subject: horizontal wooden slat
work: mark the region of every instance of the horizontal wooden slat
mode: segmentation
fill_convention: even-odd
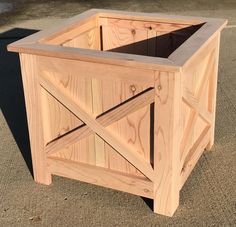
[[[152,88],[139,95],[133,97],[125,102],[121,104],[109,111],[98,117],[97,120],[99,123],[105,127],[121,119],[129,114],[130,114],[154,102],[154,89]],[[93,133],[93,131],[86,125],[82,126],[79,126],[79,128],[74,130],[55,140],[51,142],[46,146],[45,150],[48,155],[55,153],[65,146],[70,145],[80,140],[81,139],[86,137]]]
[[[184,162],[181,173],[180,178],[180,187],[181,189],[193,169],[201,156],[204,150],[209,142],[210,138],[210,126],[206,126],[204,130],[202,132],[199,137],[193,145],[191,149],[189,151],[186,157],[185,156]]]
[[[99,136],[104,140],[129,162],[141,172],[148,178],[154,182],[155,178],[154,171],[150,163],[145,160],[140,154],[131,147],[124,141],[118,140],[114,134],[110,131],[105,128],[100,124],[96,121],[95,116],[92,116],[87,113],[80,107],[67,95],[62,92],[47,79],[45,77],[41,76],[39,80],[41,85],[50,93],[61,103],[87,125]]]
[[[144,178],[121,173],[117,171],[113,171],[109,169],[71,161],[65,159],[53,158],[49,157],[51,158],[47,158],[47,162],[49,170],[52,174],[74,179],[93,184],[114,189],[122,191],[149,198],[153,198],[153,182],[150,181]]]
[[[54,58],[38,56],[37,58],[40,74],[51,74],[49,73],[58,74],[64,74],[69,75],[78,76],[82,78],[94,78],[110,80],[115,80],[130,81],[134,82],[138,84],[143,84],[148,85],[153,88],[154,84],[154,75],[153,71],[149,70],[142,69],[135,69],[130,67],[126,67],[96,63],[83,61],[69,60]]]

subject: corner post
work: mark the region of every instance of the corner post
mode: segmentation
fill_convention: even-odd
[[[213,64],[214,64],[212,72],[209,79],[209,83],[208,102],[208,111],[213,114],[212,115],[210,138],[210,140],[206,148],[207,151],[210,151],[212,148],[214,143],[215,129],[215,122],[216,104],[217,87],[218,71],[219,54],[220,40],[220,31],[217,35],[217,39],[216,44]]]
[[[154,169],[156,177],[156,181],[154,183],[154,212],[160,214],[168,216],[172,216],[179,205],[180,175],[180,145],[182,134],[181,112],[182,108],[182,97],[181,74],[178,72],[174,73],[170,72],[155,72],[155,91],[154,136]]]
[[[22,77],[26,107],[28,125],[30,141],[33,169],[34,176],[34,180],[38,183],[44,184],[48,185],[51,184],[51,175],[47,167],[46,158],[46,154],[44,148],[44,144],[42,122],[41,110],[40,99],[40,86],[38,81],[37,64],[35,60],[35,56],[27,54],[20,54],[20,58]]]

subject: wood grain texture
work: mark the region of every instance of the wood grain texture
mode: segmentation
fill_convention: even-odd
[[[67,108],[86,124],[98,135],[103,139],[111,146],[121,155],[134,166],[138,169],[148,178],[153,181],[154,179],[154,172],[150,164],[137,152],[133,148],[128,146],[128,144],[124,141],[117,140],[114,134],[110,131],[102,127],[95,119],[94,114],[89,114],[82,108],[78,105],[66,94],[62,92],[48,80],[44,77],[40,76],[40,84],[51,94],[58,100]]]
[[[30,137],[31,149],[35,180],[40,183],[51,184],[51,173],[143,196],[154,199],[154,212],[172,217],[179,203],[179,192],[199,159],[204,149],[211,149],[214,140],[215,112],[220,32],[226,24],[226,20],[220,19],[198,18],[104,10],[91,10],[69,20],[63,24],[31,36],[8,46],[9,50],[19,52],[20,56]]]
[[[57,138],[62,136],[66,134],[70,131],[84,124],[83,123],[82,121],[81,121],[76,117],[61,104],[43,89],[41,89],[41,103],[43,123],[44,144],[46,145]]]
[[[107,113],[100,115],[96,118],[99,123],[104,126],[108,126],[123,118],[132,113],[154,102],[154,89],[150,89],[132,98],[119,105],[116,105],[114,109],[110,109]],[[81,139],[85,138],[91,134],[93,134],[93,132],[88,126],[84,125],[79,125],[81,126],[74,129],[60,137],[55,140],[48,143],[45,150],[48,155],[55,153],[63,147],[67,146],[76,142],[80,140]],[[51,109],[50,113],[55,114],[53,109]],[[51,100],[54,97],[49,94],[47,94],[51,96]],[[56,111],[56,113],[60,113],[60,111]],[[44,90],[43,89],[44,93],[48,93]],[[45,123],[49,122],[45,120]],[[46,124],[49,125],[50,123]],[[58,131],[58,129],[55,130]]]
[[[201,155],[209,142],[210,136],[210,126],[206,126],[204,130],[200,133],[200,135],[193,145],[189,151],[187,157],[186,155],[185,161],[181,170],[180,181],[180,187],[181,189],[191,172],[195,166]]]
[[[168,22],[162,23],[164,22],[159,22],[136,20],[128,20],[112,18],[107,18],[105,25],[108,26],[112,27],[116,26],[115,27],[125,28],[131,31],[132,29],[137,30],[144,31],[153,30],[157,32],[169,32],[181,29],[190,26],[189,24],[185,24],[177,23],[173,21],[168,23]],[[103,25],[102,23],[99,24]]]
[[[131,67],[127,67],[121,66],[111,65],[82,61],[70,60],[55,58],[38,56],[37,59],[40,71],[44,72],[48,72],[52,71],[60,77],[63,77],[63,73],[66,68],[66,74],[71,75],[79,75],[83,79],[87,79],[95,77],[99,79],[106,80],[118,80],[127,81],[127,83],[134,83],[140,85],[154,87],[154,78],[152,70],[144,69],[143,70],[139,69],[135,69]],[[94,69],[97,69],[95,74]],[[76,78],[79,76],[73,76]]]
[[[212,57],[215,53],[214,48],[210,53],[206,54],[203,59],[199,59],[199,65],[197,66],[188,67],[184,68],[183,73],[183,102],[191,108],[189,111],[184,113],[185,117],[185,124],[182,141],[181,142],[181,166],[183,166],[185,159],[194,143],[200,136],[202,131],[207,125],[211,125],[213,116],[207,109],[208,97],[209,78],[211,77],[212,71],[214,67],[214,61]]]
[[[214,143],[215,127],[215,123],[216,105],[216,99],[217,87],[218,69],[219,56],[220,40],[220,34],[218,34],[217,37],[216,47],[215,52],[213,57],[214,59],[214,64],[213,68],[212,73],[209,79],[209,83],[208,98],[209,96],[208,102],[208,106],[207,110],[211,113],[212,113],[211,130],[210,142],[209,143],[206,148],[206,150],[211,150],[212,147]]]
[[[46,165],[46,155],[44,149],[43,130],[42,125],[42,121],[40,99],[40,95],[41,89],[38,82],[38,74],[35,59],[35,57],[30,55],[21,54],[20,56],[22,77],[24,90],[25,101],[26,105],[28,126],[30,139],[30,143],[33,166],[34,179],[36,182],[48,185],[51,184],[51,175]]]
[[[153,198],[153,182],[150,181],[142,177],[137,177],[124,174],[114,171],[108,170],[104,168],[91,166],[91,165],[84,164],[57,158],[49,158],[47,162],[51,173],[57,175],[74,179],[101,186],[110,188],[122,191],[149,198]]]
[[[80,34],[74,38],[67,41],[62,44],[61,45],[69,47],[80,48],[89,49],[100,50],[100,29],[99,27],[95,27],[91,29],[81,34]]]
[[[155,77],[155,104],[154,127],[154,168],[156,176],[154,183],[154,212],[168,216],[172,216],[179,203],[180,158],[180,146],[182,131],[181,123],[182,99],[182,87],[180,74],[174,74],[163,72],[156,72]]]
[[[137,45],[135,45],[134,43],[148,39],[147,38],[147,31],[139,29],[135,29],[122,27],[110,26],[103,26],[102,28],[103,46],[103,50],[109,50],[115,48],[124,46],[129,44],[133,44],[130,48],[135,48],[137,53],[141,51],[144,47]],[[132,50],[126,49],[125,51],[128,53],[132,53]],[[139,44],[142,45],[144,44]]]
[[[54,45],[60,45],[72,39],[73,39],[79,35],[84,33],[92,29],[97,26],[97,17],[96,15],[92,15],[85,18],[84,18],[76,23],[75,22],[76,26],[73,24],[73,26],[65,28],[63,31],[63,29],[59,31],[55,34],[53,34],[50,36],[41,38],[39,41],[40,43],[44,43]]]
[[[54,66],[56,62],[46,61],[39,58],[39,63],[40,75],[46,76],[57,86],[63,91],[70,94],[76,102],[90,113],[93,113],[98,97],[102,97],[102,103],[99,101],[101,105],[101,109],[95,114],[96,116],[133,97],[151,86],[149,84],[143,85],[128,78],[123,80],[110,78],[105,79],[103,73],[98,70],[96,75],[88,73],[87,68],[80,67],[76,70],[77,67],[70,71],[71,66],[69,61],[66,65],[60,59],[55,68]],[[76,142],[76,133],[74,139],[75,143],[69,143],[64,147],[57,147],[58,151],[54,156],[61,157],[80,162],[86,162],[90,164],[102,163],[110,168],[135,175],[142,175],[138,170],[129,163],[121,156],[109,145],[105,143],[105,152],[103,152],[103,161],[97,161],[101,157],[97,155],[96,154],[93,138],[87,139]],[[150,111],[148,106],[130,115],[126,115],[124,119],[114,124],[118,126],[113,131],[117,137],[125,141],[135,148],[140,155],[148,161],[150,154],[149,144],[150,122]],[[55,115],[55,119],[61,119],[60,112],[56,112],[51,108],[51,116]],[[58,123],[54,122],[55,125],[51,124],[54,129],[50,129],[56,132],[58,128]],[[59,73],[66,68],[64,67],[69,67],[66,73]],[[72,113],[71,118],[68,123],[74,121]],[[64,128],[69,129],[71,128],[70,123],[68,126],[64,126]],[[102,151],[97,148],[98,152]],[[95,88],[94,93],[92,88]],[[77,127],[75,124],[73,128]],[[133,72],[131,69],[130,74]]]

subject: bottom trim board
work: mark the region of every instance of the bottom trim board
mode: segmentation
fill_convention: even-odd
[[[64,159],[48,157],[47,162],[48,167],[51,174],[69,178],[74,179],[93,184],[125,192],[153,199],[154,195],[153,191],[154,185],[150,180],[140,177],[130,175],[117,172],[106,168],[98,167],[82,163],[72,161]]]

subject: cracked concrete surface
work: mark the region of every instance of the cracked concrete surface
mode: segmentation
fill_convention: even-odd
[[[4,1],[0,0],[0,7],[5,6],[0,12],[0,105],[1,109],[0,114],[0,226],[149,226],[234,226],[236,222],[236,171],[235,167],[236,161],[236,66],[236,4],[235,0],[221,1],[184,0],[176,1],[156,1],[152,0],[142,1],[127,0],[115,1],[108,0],[100,1],[79,1],[71,0],[67,1],[57,0],[53,1],[39,0],[32,0]],[[6,45],[33,32],[31,29],[42,29],[59,22],[64,18],[70,17],[91,8],[105,8],[135,11],[171,13],[178,14],[229,18],[229,25],[222,33],[220,55],[216,121],[215,144],[212,152],[203,155],[182,190],[180,197],[180,205],[173,218],[169,218],[154,214],[150,208],[151,200],[144,200],[140,197],[60,177],[53,177],[53,184],[49,186],[38,185],[32,180],[30,154],[21,79],[18,58],[16,54],[6,52]]]

